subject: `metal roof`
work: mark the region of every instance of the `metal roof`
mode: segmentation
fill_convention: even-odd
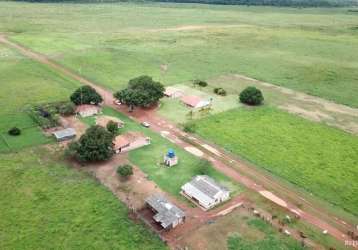
[[[214,201],[219,193],[226,193],[230,191],[225,187],[221,185],[208,176],[206,175],[199,175],[195,177],[191,180],[191,181],[185,184],[182,188],[185,192],[195,196],[199,201],[206,203],[210,203]]]
[[[59,139],[65,138],[68,137],[76,136],[76,132],[74,128],[67,128],[62,130],[56,131],[53,133],[56,138]]]
[[[168,227],[179,219],[185,217],[185,213],[180,209],[173,204],[168,201],[165,197],[159,194],[153,194],[146,199],[146,201],[153,209],[157,211],[157,213],[153,218],[155,221],[161,223],[162,227],[164,228],[168,228]]]

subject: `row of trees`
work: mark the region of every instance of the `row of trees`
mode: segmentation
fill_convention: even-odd
[[[144,2],[156,1],[157,2],[168,2],[191,3],[219,4],[232,5],[246,5],[250,6],[251,5],[258,6],[256,5],[271,6],[278,6],[301,7],[335,7],[354,6],[358,5],[358,0],[144,0]],[[75,2],[87,3],[103,3],[120,2],[123,0],[78,0]],[[73,0],[14,0],[17,1],[40,2],[74,2]]]

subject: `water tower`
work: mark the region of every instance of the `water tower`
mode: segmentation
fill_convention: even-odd
[[[164,157],[164,164],[169,167],[173,166],[178,164],[178,158],[175,154],[174,150],[173,149],[169,149],[167,153]]]

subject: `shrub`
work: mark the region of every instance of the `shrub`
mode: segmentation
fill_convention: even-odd
[[[193,82],[194,86],[197,86],[204,87],[208,86],[208,83],[204,81],[200,80],[196,80]]]
[[[116,135],[117,134],[119,129],[118,127],[118,123],[113,121],[109,121],[106,126],[107,130],[114,135]]]
[[[58,111],[61,115],[66,116],[74,115],[75,113],[75,105],[73,103],[69,102],[67,103],[66,103],[59,105],[58,110]]]
[[[186,123],[183,128],[184,131],[188,133],[195,133],[196,129],[196,124],[191,122],[190,123]]]
[[[259,105],[263,102],[264,98],[261,91],[255,87],[251,86],[246,88],[240,93],[240,94],[239,98],[241,102],[250,105]]]
[[[14,136],[19,136],[21,134],[21,130],[18,128],[16,127],[12,127],[14,128],[11,128],[8,132],[9,135]]]
[[[127,178],[132,175],[133,175],[133,169],[131,165],[125,164],[127,165],[119,166],[117,169],[117,174],[122,177]]]
[[[214,88],[214,93],[218,95],[225,96],[227,95],[226,89],[225,91],[223,88]]]
[[[198,175],[208,175],[209,173],[209,169],[211,165],[209,161],[204,159],[201,159],[198,164],[197,167],[197,171],[196,171]]]

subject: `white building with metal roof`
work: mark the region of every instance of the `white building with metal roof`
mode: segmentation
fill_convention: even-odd
[[[206,175],[197,175],[192,180],[181,187],[181,193],[185,196],[189,198],[194,202],[201,206],[203,209],[207,210],[230,198],[230,191],[225,187],[221,185],[208,176]]]
[[[76,132],[74,128],[65,128],[67,129],[60,130],[53,132],[53,134],[55,137],[57,141],[63,141],[72,139],[76,137]]]
[[[159,194],[154,194],[150,196],[145,200],[147,204],[155,214],[153,217],[154,220],[161,225],[161,227],[167,230],[175,227],[180,224],[184,222],[185,218],[185,213],[180,209],[173,204],[168,201],[165,197]]]

